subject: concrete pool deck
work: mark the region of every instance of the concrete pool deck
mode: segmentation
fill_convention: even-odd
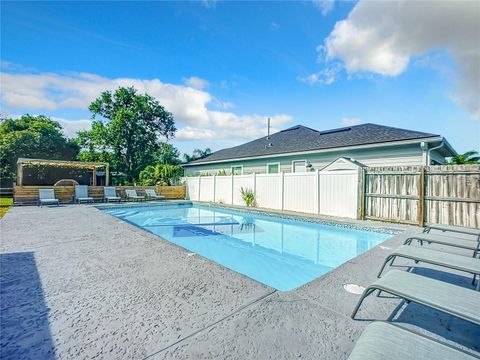
[[[374,281],[381,264],[391,250],[402,243],[405,233],[398,235],[308,284],[289,292],[280,292],[225,268],[88,205],[69,205],[58,207],[14,207],[0,221],[1,248],[0,263],[1,358],[49,359],[59,358],[212,359],[346,359],[359,335],[370,321],[388,319],[458,346],[476,354],[480,351],[480,327],[454,317],[413,304],[407,305],[391,297],[371,297],[366,300],[355,321],[349,317],[359,297],[344,290],[343,283],[353,283],[365,286]],[[471,276],[461,273],[420,265],[415,272],[471,288]],[[412,227],[405,227],[406,233],[418,230]]]

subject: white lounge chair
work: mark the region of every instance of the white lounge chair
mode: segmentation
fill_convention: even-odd
[[[153,189],[145,189],[145,192],[148,199],[161,200],[165,200],[166,198],[165,196],[161,195],[157,195],[155,190]]]
[[[145,198],[146,197],[137,195],[137,194],[136,190],[130,189],[132,190],[125,190],[126,196],[126,200],[141,201],[145,201]]]
[[[82,202],[88,202],[93,203],[94,201],[93,197],[89,197],[88,194],[88,186],[86,185],[76,185],[75,188],[75,201],[79,204]]]
[[[39,193],[38,206],[42,207],[44,203],[46,205],[51,204],[55,204],[59,207],[59,199],[56,198],[54,193],[54,189],[39,189]]]
[[[119,202],[121,201],[121,197],[117,196],[115,187],[104,187],[104,199],[107,203],[111,201],[115,201]]]

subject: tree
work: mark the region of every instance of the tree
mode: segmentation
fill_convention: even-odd
[[[157,152],[155,156],[155,160],[157,163],[166,164],[177,165],[181,162],[179,158],[180,154],[178,150],[172,145],[168,143],[161,143]]]
[[[166,186],[174,185],[183,174],[183,170],[180,166],[176,165],[166,164],[158,164],[154,166],[148,166],[142,171],[140,172],[139,176],[141,184],[150,186],[153,185],[168,185]]]
[[[139,95],[133,87],[121,87],[113,92],[107,90],[88,107],[94,118],[100,116],[107,121],[94,120],[91,130],[79,133],[79,141],[84,149],[79,158],[99,156],[109,157],[116,170],[125,174],[129,182],[133,182],[138,178],[140,171],[148,165],[155,163],[155,157],[159,150],[161,137],[168,139],[174,136],[175,130],[173,115],[162,106],[151,96],[147,94]]]
[[[447,165],[471,164],[480,164],[480,156],[478,152],[479,151],[472,150],[466,152],[462,154],[459,154],[451,158],[447,163]]]
[[[188,162],[202,158],[203,158],[211,154],[212,152],[210,148],[205,148],[204,150],[200,149],[195,149],[191,155],[184,153],[183,156],[185,162]]]
[[[79,150],[79,146],[72,140],[67,139],[61,131],[62,127],[58,122],[54,121],[43,115],[35,116],[26,114],[17,119],[5,118],[0,119],[0,177],[6,186],[10,186],[16,177],[16,163],[19,157],[32,158],[38,158],[62,160],[74,160]]]

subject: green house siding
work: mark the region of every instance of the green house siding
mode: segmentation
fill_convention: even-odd
[[[418,143],[409,145],[403,145],[365,149],[361,149],[346,151],[332,151],[314,154],[277,156],[237,161],[229,161],[210,164],[204,164],[193,166],[185,166],[185,174],[190,175],[207,174],[212,175],[216,174],[221,170],[225,170],[227,174],[231,174],[231,166],[243,166],[243,174],[260,173],[267,173],[267,163],[280,163],[280,171],[287,172],[292,172],[292,161],[304,160],[312,165],[311,170],[321,169],[333,161],[342,156],[352,158],[367,166],[390,166],[413,165],[424,165],[425,157]],[[443,157],[433,151],[431,155],[434,160],[441,161]]]

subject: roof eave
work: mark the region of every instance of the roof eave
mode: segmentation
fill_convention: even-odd
[[[186,163],[181,166],[183,167],[187,167],[205,165],[237,161],[268,158],[286,156],[291,156],[309,154],[313,154],[354,149],[373,148],[388,146],[393,146],[413,144],[423,142],[435,142],[444,140],[443,136],[435,135],[434,136],[405,140],[365,144],[361,145],[347,146],[323,149],[303,151],[293,152],[289,152],[266,155],[253,156],[238,158],[234,158],[193,163]],[[445,143],[451,150],[456,153],[455,151],[445,139]]]

